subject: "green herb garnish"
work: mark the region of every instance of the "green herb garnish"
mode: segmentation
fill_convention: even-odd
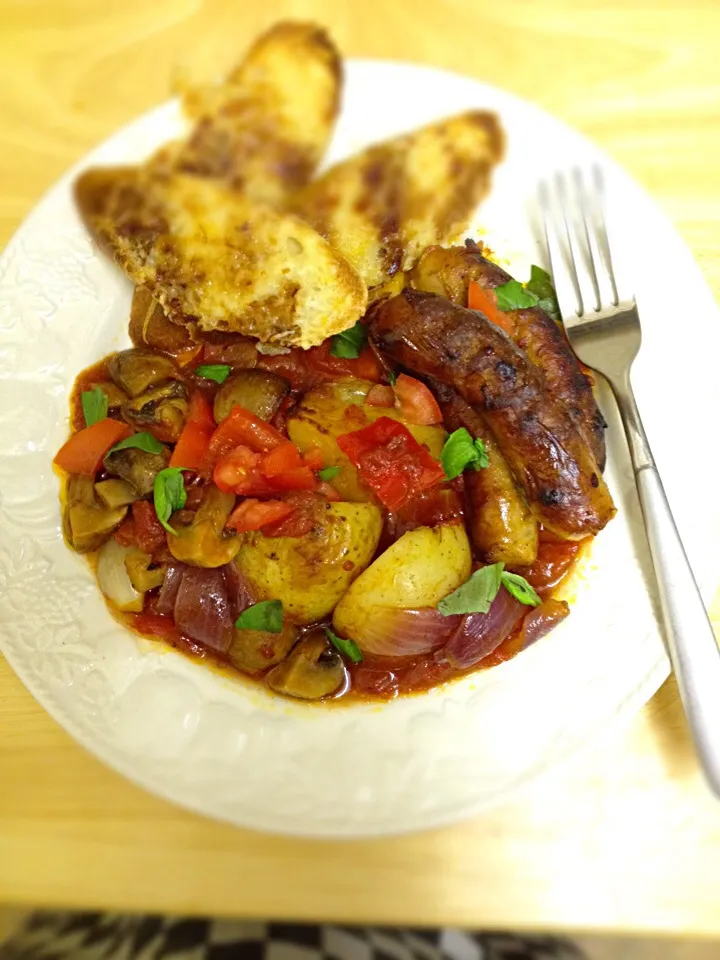
[[[338,466],[328,466],[318,471],[318,476],[324,481],[330,481],[340,473],[341,468]]]
[[[168,523],[170,517],[174,511],[182,508],[186,502],[186,493],[182,471],[188,468],[176,467],[169,467],[160,471],[155,478],[154,485],[154,505],[156,514],[163,527],[172,534],[177,535],[177,533]]]
[[[524,288],[539,297],[537,305],[549,315],[554,321],[560,321],[560,313],[555,290],[550,275],[544,270],[536,265],[532,265],[530,279]]]
[[[531,606],[538,606],[542,601],[537,593],[524,577],[510,572],[503,571],[501,579],[502,584],[514,598],[524,604]]]
[[[227,379],[231,371],[231,367],[226,364],[209,364],[205,365],[200,365],[194,370],[195,374],[204,378],[212,380],[219,384],[223,384]]]
[[[506,283],[493,289],[496,295],[496,303],[498,308],[503,311],[510,311],[528,308],[538,305],[539,297],[534,293],[528,290],[518,280],[512,279]]]
[[[487,613],[500,588],[501,580],[504,564],[501,562],[483,567],[474,572],[466,582],[452,593],[439,602],[438,609],[445,616],[475,612]]]
[[[440,458],[448,479],[453,479],[461,474],[466,468],[481,469],[486,468],[489,462],[486,447],[480,438],[473,439],[467,429],[461,427],[454,431],[447,439],[443,447]]]
[[[394,386],[397,380],[397,374],[393,371],[387,371],[386,374],[387,379],[390,386]]]
[[[326,635],[330,641],[340,653],[353,663],[358,663],[363,661],[363,656],[362,652],[355,641],[338,637],[331,629],[326,628]]]
[[[124,449],[135,448],[151,454],[161,454],[165,448],[153,435],[147,432],[138,432],[114,445],[109,452],[110,453]]]
[[[86,426],[91,426],[97,422],[107,417],[108,409],[108,398],[101,388],[97,386],[88,391],[84,391],[81,395],[81,403]]]
[[[330,355],[347,359],[354,359],[358,358],[362,349],[365,345],[367,341],[367,328],[358,320],[354,326],[332,337],[330,349]]]
[[[538,606],[542,601],[532,586],[522,576],[504,571],[504,563],[500,562],[480,568],[473,573],[469,580],[452,593],[439,602],[438,609],[444,615],[475,613],[487,613],[501,586],[504,586],[513,597],[522,603],[531,606]]]
[[[250,629],[277,634],[281,633],[283,626],[283,605],[281,600],[274,599],[259,602],[249,607],[241,613],[235,623],[236,629]]]

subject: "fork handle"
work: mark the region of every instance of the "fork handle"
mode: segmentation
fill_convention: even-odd
[[[706,776],[714,792],[720,797],[720,650],[685,552],[645,433],[628,375],[622,380],[611,384],[617,400],[628,440],[643,517],[659,592],[666,639],[685,711]]]

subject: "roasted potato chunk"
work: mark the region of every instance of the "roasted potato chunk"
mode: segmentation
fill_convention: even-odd
[[[363,628],[366,621],[374,616],[378,608],[412,609],[436,606],[439,601],[467,580],[471,571],[471,556],[468,538],[462,523],[448,526],[420,527],[404,534],[373,562],[355,581],[336,606],[333,617],[333,625],[340,635],[360,640],[365,632]]]
[[[280,599],[289,621],[299,624],[308,624],[327,616],[353,580],[369,563],[378,544],[382,525],[380,510],[372,504],[348,503],[332,503],[327,505],[324,515],[305,537],[266,537],[260,532],[248,534],[235,561],[257,599]]]

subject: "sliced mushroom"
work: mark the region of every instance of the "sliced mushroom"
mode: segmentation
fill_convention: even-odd
[[[240,549],[241,539],[224,531],[225,524],[235,502],[234,495],[221,492],[217,487],[209,486],[191,522],[187,525],[176,524],[175,517],[171,518],[171,523],[178,534],[168,533],[168,545],[171,553],[178,560],[194,566],[212,568],[221,566],[232,561]]]
[[[230,377],[219,389],[214,400],[214,417],[218,424],[227,417],[234,406],[238,405],[269,421],[277,411],[289,390],[288,380],[271,373],[253,369],[242,371]]]
[[[136,591],[143,593],[160,587],[164,581],[165,571],[165,566],[152,567],[152,556],[139,550],[133,550],[125,556],[125,565],[131,584]]]
[[[136,448],[125,448],[120,450],[110,452],[104,459],[104,466],[107,472],[128,482],[134,489],[139,497],[145,497],[153,492],[155,478],[159,472],[166,467],[170,459],[170,452],[165,448],[161,454],[152,454]]]
[[[145,392],[122,405],[121,414],[126,421],[141,430],[153,428],[153,432],[166,442],[176,442],[185,424],[188,408],[186,387],[179,381],[170,381]]]
[[[167,380],[175,379],[179,376],[176,366],[170,358],[147,348],[131,348],[115,354],[108,364],[108,371],[114,383],[132,398],[139,396],[151,388],[160,384]]]
[[[96,497],[93,481],[89,476],[69,476],[66,488],[66,499],[63,517],[63,528],[66,540],[76,552],[85,553],[100,548],[127,515],[127,506],[122,506],[112,509],[103,506]]]
[[[346,669],[341,656],[327,639],[323,630],[319,628],[314,630],[291,651],[286,659],[273,668],[266,677],[268,685],[277,692],[292,697],[313,700],[329,696],[339,690],[347,681]]]
[[[117,479],[109,479],[95,483],[95,492],[104,506],[110,509],[115,509],[123,506],[127,506],[138,499],[138,495],[133,486],[125,480]]]
[[[299,632],[296,626],[286,620],[280,633],[276,634],[265,631],[249,629],[237,629],[227,653],[233,665],[248,673],[255,674],[275,665],[285,658],[296,641]]]
[[[105,395],[107,399],[109,409],[118,408],[127,401],[128,397],[116,384],[111,381],[100,381],[98,382],[93,382],[90,386],[91,389],[100,389]]]

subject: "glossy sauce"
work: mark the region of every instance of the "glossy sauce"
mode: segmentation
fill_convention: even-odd
[[[522,648],[521,624],[493,653],[467,670],[458,670],[447,662],[437,663],[432,653],[400,658],[392,658],[369,655],[359,664],[347,664],[351,687],[341,700],[389,700],[401,694],[421,693],[437,685],[478,670],[492,667],[515,656]],[[121,613],[108,604],[114,616],[128,628],[146,638],[160,641],[192,658],[263,684],[263,674],[252,676],[233,667],[231,663],[180,633],[171,618],[158,615],[154,609],[159,590],[146,594],[145,608],[141,614]],[[573,570],[587,541],[563,541],[541,530],[538,558],[531,567],[517,568],[515,572],[522,574],[544,599],[550,597]],[[76,380],[71,398],[71,423],[73,432],[85,426],[80,397],[83,391],[110,379],[107,371],[110,356],[81,372]],[[421,506],[422,516],[411,518],[416,522],[429,523],[447,521],[454,514],[459,517],[462,513],[458,484],[454,482],[441,499],[432,498]],[[296,375],[301,359],[292,355],[261,359],[262,366],[287,376],[294,366]],[[403,519],[388,517],[379,552],[400,536],[405,529]],[[190,374],[181,378],[189,390],[201,388],[212,404],[218,386]],[[212,350],[211,362],[224,362],[223,352],[234,349],[217,344]],[[96,554],[88,554],[89,563],[96,568]],[[282,430],[282,423],[273,422]]]

